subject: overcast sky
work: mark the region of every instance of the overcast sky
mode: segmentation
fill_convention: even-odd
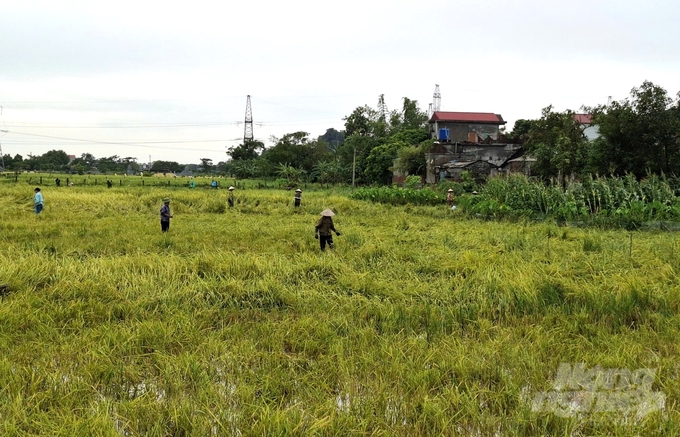
[[[268,138],[302,130],[316,137],[328,128],[343,129],[342,118],[364,104],[375,107],[379,94],[385,94],[388,109],[399,109],[402,97],[414,98],[425,111],[438,83],[442,94],[441,110],[501,113],[510,129],[517,118],[538,118],[542,107],[552,104],[558,110],[573,109],[628,97],[630,89],[648,79],[675,96],[680,88],[680,2],[673,0],[572,0],[564,3],[551,0],[481,0],[403,1],[349,0],[330,2],[305,0],[221,2],[189,1],[61,1],[0,0],[0,130],[0,143],[5,154],[39,154],[59,148],[70,154],[92,153],[97,157],[116,155],[137,157],[140,162],[163,159],[196,164],[204,156],[216,162],[226,160],[226,148],[242,142],[247,94],[251,94],[255,137],[272,146]]]

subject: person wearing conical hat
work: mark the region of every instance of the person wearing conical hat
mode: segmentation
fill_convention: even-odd
[[[233,208],[234,204],[234,192],[235,188],[232,186],[231,185],[228,189],[229,192],[228,197],[228,206],[231,208]]]
[[[453,196],[453,190],[451,189],[449,189],[447,193],[447,197],[446,198],[448,207],[451,208],[453,204],[454,197]]]
[[[170,226],[170,220],[173,216],[170,211],[170,198],[163,198],[163,205],[160,210],[160,214],[161,228],[162,232],[164,233],[168,231]]]
[[[296,189],[294,199],[294,206],[296,207],[300,207],[302,195],[302,190],[300,189]]]
[[[326,243],[332,249],[334,248],[332,236],[332,231],[338,236],[342,235],[334,228],[332,217],[335,215],[331,209],[326,209],[321,212],[321,217],[315,227],[315,238],[319,239],[321,251],[325,251]]]

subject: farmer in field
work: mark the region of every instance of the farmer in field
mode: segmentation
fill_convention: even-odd
[[[331,249],[333,249],[332,231],[338,236],[342,235],[334,228],[332,217],[335,215],[330,209],[326,209],[321,212],[321,217],[315,227],[315,238],[320,240],[320,247],[321,251],[325,251],[326,242]]]
[[[453,190],[451,189],[449,189],[447,193],[447,199],[446,197],[448,207],[451,208],[453,204],[454,197],[453,196]]]
[[[302,190],[300,189],[296,189],[296,193],[294,197],[294,206],[296,207],[300,207],[302,195]]]
[[[227,202],[228,200],[228,206],[231,208],[233,208],[234,204],[234,189],[236,189],[232,186],[231,186],[228,188],[229,192],[228,197]]]
[[[162,232],[168,232],[170,225],[170,219],[174,217],[170,213],[170,198],[163,198],[163,205],[160,210],[161,228]]]
[[[44,206],[44,201],[42,193],[40,188],[36,187],[34,191],[35,192],[34,199],[34,203],[35,213],[38,214],[43,210]]]

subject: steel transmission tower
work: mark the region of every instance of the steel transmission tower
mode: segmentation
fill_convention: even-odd
[[[435,90],[433,96],[433,103],[432,108],[433,112],[436,112],[441,110],[441,95],[440,91],[439,86],[437,83],[435,86]]]
[[[244,136],[244,144],[249,141],[253,141],[254,139],[253,122],[251,104],[251,98],[249,94],[247,97],[247,101],[245,117]]]
[[[389,111],[385,102],[384,95],[384,94],[379,95],[378,104],[379,117],[384,121],[386,120],[389,114]]]

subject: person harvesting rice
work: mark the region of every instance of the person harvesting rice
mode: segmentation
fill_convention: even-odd
[[[34,205],[35,213],[38,214],[43,210],[44,206],[44,200],[43,196],[39,187],[36,187],[34,190],[35,195],[34,196]]]
[[[168,231],[170,226],[170,219],[174,217],[170,213],[170,198],[163,198],[163,205],[160,210],[161,229],[164,233]]]
[[[337,237],[341,235],[334,227],[332,218],[335,214],[330,209],[326,209],[321,212],[321,217],[315,227],[315,238],[319,239],[321,251],[325,251],[326,242],[331,249],[334,249],[332,235],[334,231]]]
[[[229,192],[227,201],[228,203],[229,208],[233,208],[234,206],[234,192],[233,192],[235,188],[232,186],[231,185],[228,189]]]
[[[300,189],[296,189],[296,193],[294,196],[294,207],[300,207],[302,195],[302,190]]]

